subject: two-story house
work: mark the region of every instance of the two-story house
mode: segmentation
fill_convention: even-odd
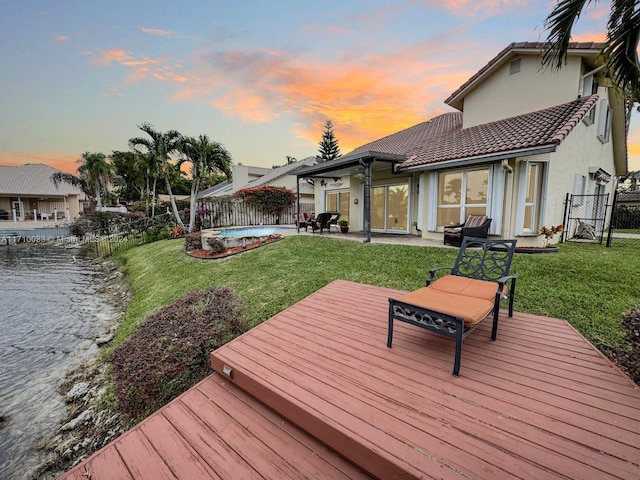
[[[513,43],[503,50],[444,101],[456,110],[362,146],[336,160],[298,171],[299,178],[314,178],[316,211],[338,210],[354,229],[358,228],[368,234],[372,232],[415,234],[426,238],[441,239],[444,226],[463,222],[470,215],[486,215],[492,219],[490,234],[506,238],[518,238],[521,245],[537,245],[542,241],[538,234],[539,227],[562,224],[567,194],[596,195],[613,191],[612,177],[625,174],[627,169],[625,104],[603,71],[599,55],[603,44],[593,43],[571,43],[566,64],[560,71],[541,68],[540,53],[544,45],[539,43]],[[602,204],[591,207],[600,211]]]

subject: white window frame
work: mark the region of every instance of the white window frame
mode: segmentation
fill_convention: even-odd
[[[585,97],[589,96],[598,92],[598,84],[595,79],[593,74],[588,74],[582,78],[582,83],[580,87],[580,96]],[[592,125],[595,121],[595,114],[596,110],[595,104],[583,118],[583,122],[588,125]]]
[[[520,168],[517,210],[516,235],[526,236],[538,235],[538,230],[544,223],[544,217],[545,203],[548,179],[547,178],[548,173],[547,162],[533,161],[523,161]],[[529,168],[534,165],[538,166],[535,182],[535,199],[531,202],[527,202],[526,197],[528,181]],[[532,223],[525,228],[524,222],[525,216],[525,207],[532,206],[533,215],[532,218]]]
[[[607,99],[602,99],[599,107],[600,111],[598,123],[598,131],[597,136],[598,140],[602,143],[608,143],[610,139],[612,110],[608,103]]]
[[[433,201],[429,203],[434,206],[430,210],[430,217],[433,221],[429,223],[429,230],[439,232],[444,231],[444,225],[437,225],[437,215],[439,206],[438,197],[439,176],[444,173],[462,173],[461,192],[460,204],[450,205],[445,206],[451,208],[460,208],[460,217],[459,222],[461,223],[465,221],[467,217],[466,210],[467,205],[466,201],[467,181],[467,176],[469,172],[483,170],[488,170],[487,181],[487,198],[485,204],[473,204],[473,207],[480,207],[484,205],[486,214],[489,218],[493,212],[491,208],[492,202],[493,170],[493,166],[489,165],[484,165],[474,168],[471,167],[467,168],[442,172],[432,175],[433,179],[430,184]],[[490,229],[492,234],[496,227]]]

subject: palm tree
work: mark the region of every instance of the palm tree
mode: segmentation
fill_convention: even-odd
[[[98,209],[102,208],[102,195],[107,193],[108,188],[111,184],[114,174],[113,166],[107,162],[106,157],[103,153],[95,153],[85,152],[77,162],[82,164],[77,170],[78,176],[62,172],[57,172],[52,175],[52,180],[56,186],[62,182],[71,184],[81,189],[91,200],[95,200]]]
[[[177,130],[171,130],[165,133],[155,130],[151,124],[145,122],[137,127],[151,137],[147,138],[136,137],[129,140],[129,147],[136,150],[140,147],[146,148],[148,172],[160,171],[165,180],[167,191],[169,195],[173,213],[179,226],[184,228],[184,225],[180,217],[171,188],[168,165],[172,155],[180,151],[182,143],[182,136]]]
[[[607,26],[607,37],[602,51],[606,68],[616,87],[621,90],[625,98],[631,101],[640,101],[640,65],[638,60],[637,49],[640,37],[640,14],[637,1],[633,0],[611,0],[611,10]],[[548,45],[543,52],[542,65],[552,64],[555,69],[560,69],[566,59],[570,41],[572,28],[580,16],[583,10],[593,0],[560,0],[545,21],[545,29],[549,32],[547,40]]]
[[[221,172],[229,179],[231,179],[231,164],[232,162],[230,153],[219,143],[210,141],[207,135],[201,135],[196,139],[192,137],[184,138],[181,150],[186,157],[179,162],[180,165],[185,162],[191,163],[191,178],[192,176],[190,203],[190,218],[188,231],[192,232],[195,226],[195,220],[197,201],[197,196],[202,179],[207,175],[213,172]]]

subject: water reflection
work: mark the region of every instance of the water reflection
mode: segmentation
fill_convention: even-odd
[[[115,314],[115,310],[102,295],[96,295],[100,287],[90,261],[79,254],[78,250],[39,244],[0,247],[0,367],[0,415],[5,418],[4,427],[0,431],[0,478],[5,479],[26,479],[39,462],[35,446],[55,433],[64,414],[64,402],[57,389],[66,372],[98,352],[93,338],[107,330]]]

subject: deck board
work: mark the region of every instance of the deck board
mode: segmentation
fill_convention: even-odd
[[[463,344],[461,377],[452,378],[453,341],[398,321],[392,350],[386,348],[388,298],[400,292],[337,280],[211,355],[214,368],[220,372],[223,364],[233,367],[234,382],[256,395],[277,411],[294,412],[294,421],[340,451],[363,468],[382,478],[394,465],[412,477],[495,478],[639,478],[640,424],[636,417],[640,402],[639,389],[564,320],[518,314],[509,319],[502,311],[497,342],[490,342],[490,322],[484,322]],[[358,452],[374,452],[384,460],[381,466]],[[317,417],[325,420],[319,427],[313,422]]]
[[[566,322],[558,319],[515,313],[511,319],[502,311],[497,341],[490,341],[491,322],[484,322],[464,341],[460,377],[452,377],[454,341],[397,321],[392,350],[386,347],[388,298],[403,292],[337,280],[212,353],[215,373],[63,476],[63,480],[86,478],[86,470],[96,478],[195,478],[228,479],[343,478],[348,479],[391,478],[494,479],[640,479],[640,392],[637,386]],[[224,365],[232,368],[231,379],[221,374]]]

